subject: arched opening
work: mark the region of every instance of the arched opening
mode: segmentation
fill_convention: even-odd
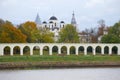
[[[10,55],[10,47],[8,46],[7,45],[4,49],[4,55]]]
[[[84,55],[84,47],[82,46],[80,46],[78,50],[78,51],[80,55]]]
[[[98,46],[96,48],[96,54],[100,55],[101,53],[101,48],[102,47]]]
[[[71,46],[70,49],[70,54],[75,54],[76,52],[76,50],[74,46]]]
[[[118,53],[118,49],[115,45],[113,48],[112,46],[112,54],[115,55]]]
[[[30,48],[27,46],[26,45],[23,49],[23,55],[30,55]]]
[[[20,47],[19,46],[15,46],[13,49],[13,54],[16,55],[20,55]]]
[[[109,54],[109,48],[110,47],[106,46],[104,48],[104,54]]]
[[[49,47],[48,46],[44,46],[43,49],[43,55],[49,55]]]
[[[57,55],[58,53],[58,47],[57,46],[53,46],[52,51],[53,55]]]
[[[61,47],[61,53],[62,55],[66,55],[67,53],[67,48],[68,47],[65,46]]]
[[[87,49],[87,53],[88,55],[92,55],[93,53],[93,48],[90,46],[88,46]]]
[[[56,24],[55,22],[55,26],[56,28]]]
[[[35,46],[33,49],[33,55],[40,55],[40,50],[39,46]]]

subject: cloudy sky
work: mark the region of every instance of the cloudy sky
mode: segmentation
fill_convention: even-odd
[[[78,27],[78,28],[80,31],[85,29],[86,28],[97,27],[97,22],[101,19],[105,20],[106,25],[110,26],[114,24],[114,23],[119,21],[120,19],[120,0],[0,0],[0,18],[2,18],[4,20],[8,20],[15,24],[19,24],[24,22],[27,21],[34,21],[37,14],[38,12],[42,21],[48,21],[49,19],[52,15],[56,16],[59,20],[60,21],[62,20],[66,22],[66,23],[70,23],[73,11],[75,12],[75,16],[77,21]]]

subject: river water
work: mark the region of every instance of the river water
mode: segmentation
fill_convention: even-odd
[[[81,68],[77,69],[44,69],[40,70],[42,69],[38,70],[1,70],[0,73],[0,80],[120,80],[120,68]]]

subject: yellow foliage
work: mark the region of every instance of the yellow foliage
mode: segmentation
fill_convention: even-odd
[[[26,41],[26,37],[23,33],[22,35],[22,32],[13,26],[10,22],[7,22],[1,25],[0,26],[0,43],[25,43]]]

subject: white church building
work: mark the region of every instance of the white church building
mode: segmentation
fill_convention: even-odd
[[[63,28],[65,27],[66,23],[63,21],[59,21],[57,17],[54,16],[50,17],[48,21],[43,21],[43,23],[40,19],[39,15],[38,13],[35,20],[35,24],[36,23],[38,28],[42,27],[43,28],[47,28],[52,32],[54,33],[54,40],[57,41],[59,37],[59,31]],[[77,26],[77,24],[75,18],[74,12],[73,11],[71,22],[71,24],[75,26],[76,28]]]

